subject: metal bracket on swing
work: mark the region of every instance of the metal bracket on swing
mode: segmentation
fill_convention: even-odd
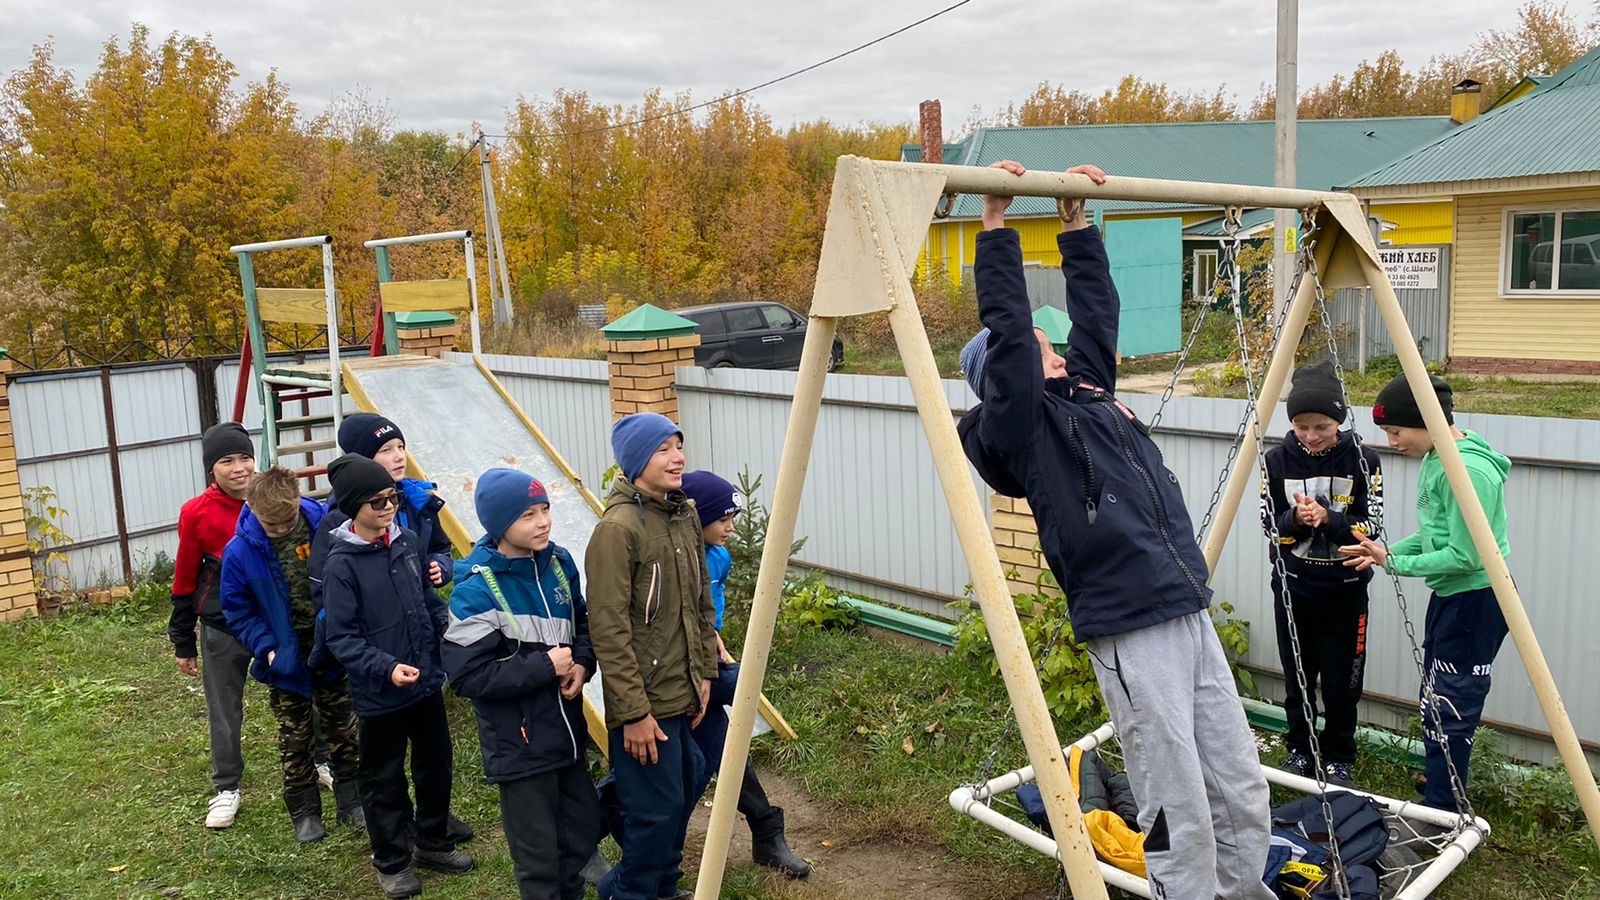
[[[1224,209],[1223,227],[1225,234],[1230,238],[1236,238],[1242,227],[1243,208],[1239,206],[1229,206]]]
[[[944,193],[939,199],[932,216],[936,219],[944,219],[949,218],[959,197],[959,193],[953,191]]]

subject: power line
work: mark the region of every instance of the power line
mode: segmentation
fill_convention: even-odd
[[[538,139],[572,137],[631,127],[680,115],[685,115],[739,97],[747,95],[806,73],[849,56],[913,29],[968,4],[974,0],[959,0],[953,4],[881,36],[812,64],[753,86],[746,88],[697,104],[625,122],[574,131],[520,135],[482,135],[499,139]]]

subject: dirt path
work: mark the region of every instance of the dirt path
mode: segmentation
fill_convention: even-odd
[[[1043,900],[1046,894],[1039,892],[1008,892],[994,881],[993,873],[977,873],[947,859],[944,848],[917,838],[902,840],[893,837],[893,824],[879,830],[815,800],[786,780],[764,771],[761,777],[773,803],[784,808],[790,847],[813,865],[812,875],[804,881],[791,881],[773,873],[765,880],[764,887],[780,896],[806,900],[858,900],[863,897],[890,900],[969,900],[1011,898],[1018,900]],[[709,803],[703,803],[691,822],[686,847],[688,863],[697,864],[710,815]],[[750,866],[750,832],[741,819],[735,827],[728,859],[729,867]],[[878,834],[863,837],[861,833],[876,830]]]

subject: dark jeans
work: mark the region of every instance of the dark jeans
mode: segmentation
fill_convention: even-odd
[[[1426,785],[1423,791],[1423,804],[1441,809],[1458,811],[1450,780],[1446,751],[1465,789],[1474,737],[1491,684],[1491,667],[1508,630],[1492,589],[1486,588],[1448,596],[1432,595],[1427,610],[1424,646],[1424,678],[1432,681],[1439,724],[1435,725],[1435,715],[1426,708],[1426,681],[1423,688],[1422,728],[1426,759]]]
[[[580,900],[585,892],[581,871],[598,844],[601,827],[600,805],[585,766],[576,762],[561,769],[499,784],[503,824],[522,900]]]
[[[216,791],[238,790],[244,766],[241,739],[244,690],[252,654],[227,631],[201,623],[201,677],[210,735],[210,752],[214,787]]]
[[[1284,703],[1289,731],[1285,741],[1289,749],[1310,755],[1310,723],[1306,718],[1304,701],[1309,698],[1313,722],[1318,710],[1318,689],[1320,684],[1324,727],[1319,736],[1321,763],[1354,763],[1356,751],[1357,706],[1363,694],[1368,614],[1368,597],[1365,585],[1357,584],[1342,592],[1310,596],[1298,593],[1291,595],[1308,697],[1303,697],[1296,679],[1294,654],[1288,627],[1288,618],[1279,592],[1274,593],[1278,649],[1286,683]]]
[[[703,757],[691,735],[689,715],[656,720],[658,726],[669,740],[657,743],[658,763],[644,766],[625,751],[621,727],[609,731],[609,749],[618,797],[623,807],[624,827],[621,859],[598,887],[599,895],[606,900],[653,900],[674,895],[682,875],[681,863],[688,824],[699,795],[690,793],[702,777]]]
[[[455,846],[446,836],[453,769],[452,750],[442,691],[438,691],[399,711],[359,718],[360,767],[359,774],[360,793],[376,869],[388,875],[412,866],[410,827],[415,819],[416,846],[427,851],[448,851]],[[415,812],[407,788],[405,766],[408,743],[411,750],[411,778],[416,797]]]
[[[695,798],[700,797],[720,768],[729,727],[726,706],[732,703],[740,668],[738,663],[718,662],[718,679],[713,682],[710,695],[710,708],[698,728],[692,729],[692,735],[704,758],[704,773],[693,791]],[[745,817],[753,832],[757,832],[780,811],[772,806],[752,764],[747,757],[738,800],[738,812]]]

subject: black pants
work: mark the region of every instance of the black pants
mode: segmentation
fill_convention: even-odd
[[[561,769],[499,784],[502,818],[522,900],[581,900],[585,891],[581,871],[597,846],[601,829],[601,807],[584,764],[574,763]]]
[[[1426,759],[1426,785],[1422,793],[1425,805],[1457,812],[1457,804],[1448,771],[1452,762],[1465,791],[1475,734],[1490,687],[1492,665],[1509,630],[1491,588],[1485,588],[1448,596],[1432,595],[1427,609],[1425,639],[1425,678],[1431,680],[1435,696],[1434,710],[1422,709],[1422,728]],[[1426,683],[1421,692],[1426,702]]]
[[[1319,736],[1321,763],[1354,763],[1356,751],[1357,705],[1363,694],[1368,612],[1368,597],[1365,585],[1357,583],[1342,590],[1310,596],[1298,592],[1291,595],[1308,697],[1301,693],[1296,676],[1296,662],[1288,628],[1288,620],[1281,593],[1274,591],[1275,616],[1279,654],[1286,680],[1285,705],[1288,728],[1286,744],[1290,750],[1310,755],[1310,726],[1305,713],[1305,700],[1309,700],[1313,722],[1318,711],[1318,687],[1320,683],[1324,727]]]
[[[709,709],[698,727],[692,730],[692,734],[705,759],[703,776],[691,791],[696,799],[703,794],[713,776],[717,775],[720,768],[730,722],[725,707],[732,704],[740,669],[739,663],[718,662],[718,679],[712,682]],[[745,817],[753,833],[760,834],[782,811],[772,806],[752,764],[747,756],[737,807],[738,812]]]
[[[379,715],[359,717],[360,766],[359,777],[361,799],[376,868],[387,875],[402,871],[413,863],[409,827],[415,819],[416,846],[427,851],[448,851],[455,846],[445,837],[453,773],[452,749],[442,690],[400,710]],[[405,774],[407,744],[411,748],[411,778],[417,799],[414,813]]]

